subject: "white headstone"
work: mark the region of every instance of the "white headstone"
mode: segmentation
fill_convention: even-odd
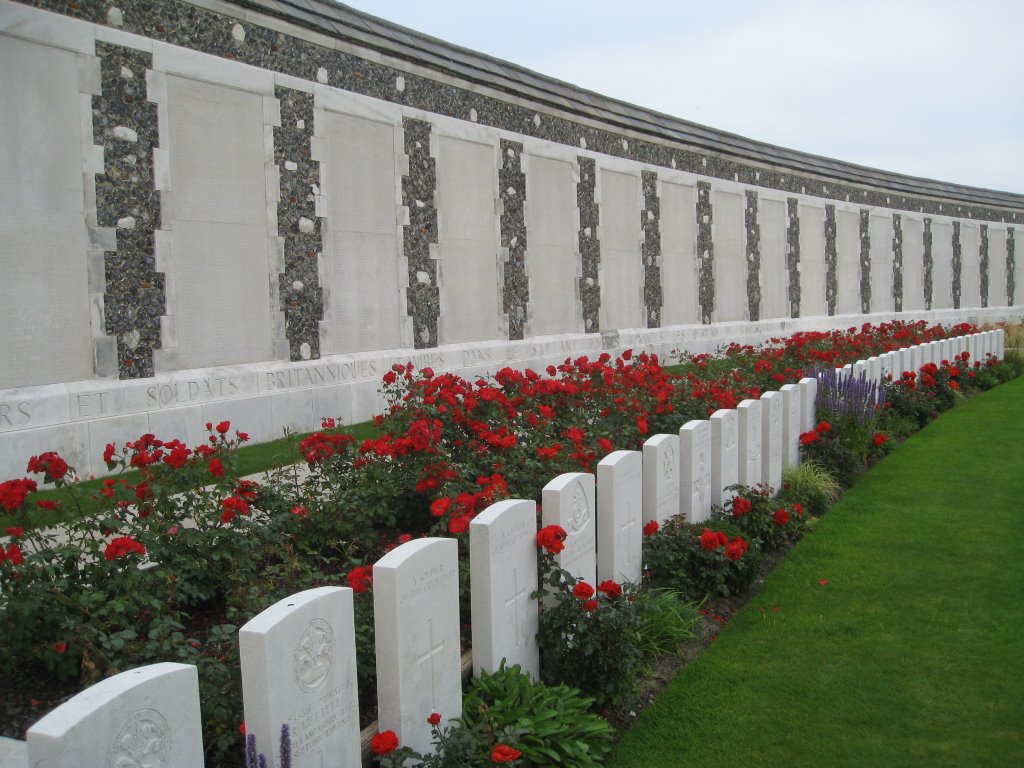
[[[852,376],[856,379],[868,380],[870,371],[867,361],[861,360],[852,364],[851,371]]]
[[[86,766],[200,766],[204,763],[197,668],[190,665],[166,662],[141,667],[115,675],[86,689],[39,720],[27,732],[29,765],[35,768],[80,768]]]
[[[0,737],[0,768],[25,768],[30,765],[28,761],[27,743],[19,740],[6,737]]]
[[[688,523],[702,522],[709,519],[711,511],[711,479],[712,445],[711,426],[709,420],[690,420],[680,430],[681,490],[680,499],[680,512]]]
[[[902,376],[902,373],[913,371],[913,353],[912,349],[908,347],[900,350],[899,355],[899,375]]]
[[[642,454],[638,451],[619,450],[608,454],[597,465],[597,580],[638,583],[642,574],[642,528],[643,524],[642,499],[643,488],[642,475]]]
[[[739,456],[738,475],[738,483],[750,487],[757,486],[762,480],[762,404],[760,400],[749,400],[744,400],[737,406],[738,420],[738,452]]]
[[[816,405],[818,385],[818,381],[816,378],[808,377],[800,380],[800,385],[804,390],[802,404],[803,402],[802,432],[810,431],[814,429],[817,423],[816,416]]]
[[[462,705],[458,575],[458,546],[455,539],[421,538],[401,545],[389,552],[373,566],[379,731],[394,730],[401,744],[423,753],[432,751],[432,733],[426,718],[435,712],[441,715],[442,723],[461,715]]]
[[[1005,353],[1005,332],[1002,328],[994,332],[995,336],[995,353],[1000,360],[1004,359]]]
[[[246,734],[255,736],[257,752],[267,755],[271,768],[280,768],[279,745],[282,726],[288,725],[290,733],[292,766],[318,768],[327,759],[346,768],[359,768],[361,758],[352,589],[339,587],[320,587],[292,595],[274,604],[245,624],[239,633]]]
[[[762,464],[761,481],[777,491],[781,486],[781,481],[783,466],[783,429],[785,404],[783,392],[765,392],[760,398],[762,405]]]
[[[723,490],[739,482],[738,412],[734,409],[718,409],[710,418],[712,433],[712,461],[711,500],[714,505],[723,506],[735,496],[735,492]]]
[[[643,444],[643,518],[644,524],[654,521],[661,525],[669,518],[679,513],[680,504],[679,439],[678,435],[661,435],[652,436]]]
[[[803,415],[803,405],[801,399],[802,391],[798,385],[792,384],[785,384],[780,389],[783,396],[783,433],[782,437],[783,445],[783,470],[800,464],[799,439]]]
[[[880,358],[876,356],[872,356],[867,359],[868,369],[868,380],[876,382],[880,380],[882,367]]]
[[[536,503],[531,500],[510,499],[493,504],[469,522],[470,552],[473,661],[475,675],[482,671],[494,673],[504,659],[509,666],[517,664],[536,680],[539,675],[539,654],[536,636],[538,629],[538,602],[530,596],[538,587],[536,531],[537,527]]]
[[[543,526],[560,525],[566,532],[565,549],[556,556],[557,565],[575,577],[593,585],[596,579],[596,559],[595,480],[594,475],[587,473],[565,473],[551,480],[542,491]]]
[[[922,368],[925,363],[925,352],[924,345],[918,344],[911,347],[912,357],[912,371],[916,373]]]

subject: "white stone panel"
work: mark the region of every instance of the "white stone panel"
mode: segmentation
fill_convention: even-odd
[[[437,165],[437,192],[439,228],[440,278],[440,302],[439,335],[441,344],[499,339],[507,336],[507,329],[501,329],[498,272],[496,202],[497,179],[494,148],[490,145],[441,135]]]
[[[621,450],[610,453],[599,462],[597,468],[597,581],[612,580],[618,582],[640,583],[642,574],[642,542],[643,508],[642,452]]]
[[[107,678],[83,691],[36,722],[27,732],[29,765],[50,768],[78,768],[82,766],[121,765],[203,766],[202,732],[197,669],[193,666],[166,662],[141,667]]]
[[[246,736],[256,736],[256,751],[267,756],[271,768],[281,768],[279,745],[282,724],[290,726],[291,767],[312,768],[324,765],[326,759],[344,768],[361,768],[361,758],[352,589],[322,586],[285,597],[250,620],[238,631]]]
[[[173,254],[167,267],[175,291],[168,298],[167,315],[175,318],[177,330],[177,367],[185,369],[268,360],[273,357],[266,187],[263,99],[262,95],[174,76],[167,76],[167,138],[173,199],[173,226],[164,228],[173,230]]]
[[[699,523],[709,519],[711,512],[711,493],[712,433],[710,420],[691,420],[679,429],[681,462],[680,483],[681,487],[680,502],[680,512],[688,523]]]
[[[600,169],[599,233],[600,243],[601,330],[607,331],[622,328],[646,327],[643,304],[643,269],[641,253],[639,178],[635,175]]]
[[[760,399],[762,406],[762,471],[761,481],[767,484],[775,491],[780,490],[783,465],[783,436],[785,413],[784,395],[780,392],[768,392],[763,394]]]
[[[902,218],[902,255],[903,259],[902,282],[902,311],[924,310],[925,306],[924,295],[924,271],[923,220],[905,215]]]
[[[761,318],[784,318],[790,316],[790,308],[788,295],[789,283],[789,276],[786,258],[787,238],[787,211],[785,202],[761,198],[759,202],[760,252]]]
[[[861,310],[860,297],[860,252],[859,219],[858,213],[853,210],[836,209],[837,287],[836,314],[859,314]]]
[[[374,607],[379,731],[394,730],[401,744],[423,753],[432,751],[431,730],[426,718],[436,712],[442,716],[442,725],[461,714],[462,706],[458,568],[458,544],[454,538],[421,538],[398,546],[374,564]]]
[[[715,294],[715,307],[714,316],[717,321],[741,321],[749,318],[749,309],[747,295],[747,277],[748,273],[745,252],[744,195],[713,189],[712,194]]]
[[[402,289],[408,278],[401,274],[399,256],[402,246],[398,239],[395,143],[395,127],[391,124],[328,111],[317,112],[317,133],[321,140],[323,170],[322,191],[325,197],[324,246],[322,261],[325,295],[325,315],[321,345],[322,355],[403,347],[402,324],[406,314],[402,301]]]
[[[0,38],[0,72],[18,74],[0,78],[0,137],[0,263],[4,266],[0,287],[0,360],[0,389],[93,378],[87,251],[89,247],[83,179],[93,180],[83,173],[83,136],[78,54],[6,36]]]
[[[946,220],[933,220],[931,228],[932,234],[932,258],[933,262],[932,279],[932,301],[931,310],[953,308],[952,297],[952,262],[953,256],[952,241],[953,231],[952,224]]]
[[[565,473],[549,481],[542,491],[543,526],[558,525],[568,533],[564,550],[555,556],[557,565],[575,577],[591,584],[596,585],[596,531],[595,476],[589,473]]]
[[[526,209],[527,236],[526,269],[529,280],[529,306],[527,336],[550,335],[583,331],[578,281],[581,270],[578,253],[576,204],[572,163],[527,154],[525,159],[527,196]]]
[[[961,285],[960,308],[976,308],[981,306],[980,291],[980,231],[977,225],[964,221],[961,225]]]
[[[712,432],[711,499],[713,505],[723,506],[735,496],[735,492],[723,490],[739,483],[738,412],[734,409],[718,409],[710,417]]]
[[[762,481],[762,405],[761,400],[742,400],[737,407],[738,423],[738,483],[752,488]]]
[[[538,630],[538,602],[530,595],[538,589],[538,551],[536,543],[537,524],[536,503],[531,500],[512,499],[493,504],[470,521],[470,552],[473,662],[475,674],[496,672],[504,660],[508,666],[517,664],[534,679],[539,678],[539,653],[536,635]]]
[[[992,307],[1007,305],[1007,264],[1006,233],[1005,229],[989,226],[988,235],[989,249],[988,272],[988,299],[987,306]]]
[[[870,235],[871,285],[870,312],[891,312],[894,306],[893,283],[893,221],[890,213],[871,213],[869,227]]]
[[[1015,275],[1014,294],[1012,305],[1017,306],[1024,304],[1024,227],[1019,226],[1014,228],[1013,238],[1014,242],[1015,266]]]
[[[679,435],[666,435],[662,434],[653,436],[644,442],[642,453],[643,457],[643,520],[644,524],[654,521],[661,525],[669,518],[679,513],[680,476],[679,457]]]
[[[663,293],[662,326],[693,324],[700,322],[700,309],[698,301],[698,276],[696,262],[695,211],[695,196],[693,187],[663,181],[660,194],[661,212],[660,227],[662,252],[661,269]]]
[[[800,299],[800,317],[823,316],[827,314],[825,265],[824,207],[801,202],[798,207],[800,223],[800,257],[799,261],[801,294]]]

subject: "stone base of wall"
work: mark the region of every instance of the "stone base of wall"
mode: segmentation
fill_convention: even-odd
[[[474,342],[425,350],[407,349],[333,356],[311,361],[251,364],[187,370],[140,380],[98,380],[0,390],[0,478],[23,477],[28,457],[55,449],[84,477],[104,474],[103,450],[108,442],[119,446],[146,433],[197,445],[206,439],[205,423],[228,420],[258,443],[281,437],[285,430],[304,433],[320,428],[322,419],[330,416],[347,425],[367,420],[386,408],[379,391],[382,376],[396,363],[453,372],[465,377],[489,376],[504,367],[541,369],[583,355],[594,357],[606,351],[616,356],[627,349],[647,350],[670,362],[683,353],[712,353],[731,342],[753,344],[803,331],[840,329],[895,320],[946,324],[1024,322],[1024,306],[782,319],[622,330],[603,334],[571,334],[535,337],[524,341]]]

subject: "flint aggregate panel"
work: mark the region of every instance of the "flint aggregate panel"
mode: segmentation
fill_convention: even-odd
[[[800,232],[800,317],[822,316],[827,314],[825,270],[824,207],[802,203],[799,206]]]
[[[745,199],[742,194],[713,189],[712,196],[715,285],[715,319],[720,322],[729,321],[739,321],[748,319],[747,283],[747,269],[744,244],[745,225],[744,220]]]
[[[646,326],[642,302],[643,276],[641,250],[639,176],[605,169],[600,169],[600,224],[599,231],[601,254],[601,329],[637,328]]]
[[[88,264],[88,236],[84,215],[82,110],[79,89],[79,55],[64,50],[0,35],[0,72],[18,72],[18,77],[0,77],[0,137],[0,262],[4,265],[0,286],[0,358],[0,388],[24,386],[91,378],[94,372],[90,327]]]
[[[572,163],[528,154],[525,165],[527,197],[526,207],[527,237],[526,270],[529,278],[529,313],[528,336],[583,332],[578,296],[579,257],[576,251],[577,230],[574,223],[576,204]]]
[[[661,205],[661,237],[662,259],[661,267],[663,295],[662,322],[664,326],[700,323],[700,308],[698,304],[695,226],[695,191],[693,187],[664,181],[661,187],[660,195]]]
[[[176,318],[179,369],[272,360],[270,280],[268,250],[263,97],[258,94],[215,84],[167,75],[168,142],[174,222],[170,227],[165,219],[163,228],[173,230],[174,251],[169,271],[174,283],[174,303],[167,306],[167,314]]]
[[[496,184],[495,149],[492,145],[445,136],[440,136],[437,169],[440,269],[440,306],[439,335],[441,344],[500,339],[507,335],[500,326],[495,199]]]
[[[326,312],[324,336],[321,347],[324,354],[336,354],[402,347],[401,323],[404,313],[401,298],[402,277],[399,267],[395,146],[395,127],[390,124],[324,110],[316,116],[323,124],[324,170],[322,184],[326,210],[323,265]]]

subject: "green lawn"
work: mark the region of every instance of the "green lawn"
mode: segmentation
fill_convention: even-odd
[[[793,551],[706,652],[685,668],[623,738],[607,765],[611,768],[751,766],[926,766],[1024,766],[1024,379],[1016,379],[953,409],[902,445],[864,477]]]

